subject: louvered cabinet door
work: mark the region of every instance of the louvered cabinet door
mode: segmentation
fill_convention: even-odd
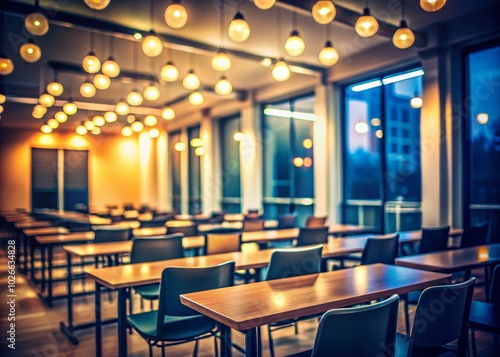
[[[64,187],[63,191],[64,199],[64,210],[74,210],[76,204],[82,204],[88,207],[88,195],[89,191],[88,184],[88,166],[89,152],[86,150],[64,150]]]
[[[45,208],[58,209],[58,149],[48,149],[32,148],[31,153],[31,200],[32,210],[35,208]]]

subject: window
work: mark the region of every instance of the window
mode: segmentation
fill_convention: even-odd
[[[416,95],[421,95],[423,70],[414,69],[355,84],[345,87],[344,94],[345,98],[344,105],[345,124],[344,137],[345,142],[344,161],[344,222],[373,226],[382,231],[420,229],[421,176],[419,139],[420,135],[420,110],[410,107],[410,100]],[[393,217],[392,208],[395,204],[400,207],[416,207],[416,217],[407,220]],[[402,224],[409,221],[408,225]]]
[[[201,195],[201,182],[200,161],[200,157],[203,153],[204,148],[196,143],[196,140],[193,143],[193,139],[200,139],[200,125],[193,127],[187,129],[189,146],[188,144],[188,173],[189,195],[189,214],[197,214],[201,213],[202,206]]]
[[[32,178],[32,209],[37,208],[46,208],[70,210],[74,210],[77,204],[88,205],[88,150],[71,150],[49,149],[32,148],[31,154]]]
[[[181,211],[181,156],[180,151],[176,151],[175,144],[180,142],[181,137],[180,132],[169,133],[169,143],[170,159],[171,163],[170,167],[171,171],[172,189],[172,207],[175,212],[180,213]]]
[[[221,207],[223,211],[230,213],[237,213],[241,212],[241,190],[240,167],[240,142],[235,134],[240,133],[240,115],[236,115],[220,119],[219,124],[221,143],[221,165],[222,171],[221,175],[222,191],[222,198]]]
[[[465,154],[466,162],[464,175],[465,179],[465,192],[464,196],[466,204],[464,215],[466,224],[477,224],[485,222],[498,222],[499,218],[500,198],[500,170],[498,169],[500,160],[500,108],[498,104],[500,100],[500,91],[495,90],[494,84],[500,83],[500,46],[498,42],[467,51],[466,60],[466,82],[467,80],[465,107],[470,109],[467,113],[466,137],[464,141],[468,143]]]
[[[303,224],[307,215],[313,214],[314,180],[314,168],[312,127],[315,116],[313,112],[314,104],[314,96],[308,96],[292,99],[288,101],[270,104],[264,106],[262,121],[264,190],[264,213],[267,219],[275,219],[280,215],[293,212],[298,214],[299,224]]]

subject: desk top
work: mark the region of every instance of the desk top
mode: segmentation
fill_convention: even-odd
[[[62,244],[75,242],[92,241],[94,238],[94,232],[74,232],[74,233],[50,235],[42,236],[36,236],[35,239],[37,243],[43,245],[58,244]]]
[[[26,222],[21,222],[15,223],[15,227],[18,229],[25,229],[38,228],[49,227],[53,224],[51,222],[47,221],[28,221]]]
[[[441,252],[431,253],[404,257],[396,259],[396,265],[399,265],[424,270],[449,273],[452,272],[466,270],[500,263],[500,244],[493,244],[468,248],[449,250]]]
[[[27,237],[37,236],[48,235],[59,235],[68,234],[69,230],[63,227],[46,227],[42,228],[24,229],[23,232]]]
[[[213,290],[185,294],[180,296],[181,302],[199,312],[231,328],[241,331],[279,321],[321,313],[333,308],[347,307],[351,305],[389,296],[395,293],[402,294],[445,282],[451,276],[442,274],[422,271],[401,267],[379,264],[374,264],[329,272],[248,284]]]

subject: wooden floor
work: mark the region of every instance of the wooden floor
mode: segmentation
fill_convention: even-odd
[[[0,334],[0,356],[30,356],[34,357],[63,356],[95,356],[94,337],[94,329],[77,331],[76,335],[80,341],[79,346],[72,345],[68,340],[59,330],[59,321],[66,321],[66,304],[65,300],[56,301],[53,308],[48,307],[37,297],[37,287],[32,285],[23,275],[17,274],[16,279],[16,349],[12,350],[7,347],[6,332],[9,328],[7,318],[7,261],[4,251],[0,249],[0,319],[1,323]],[[293,327],[274,332],[276,356],[282,356],[312,347],[317,325],[317,320],[299,322],[299,335],[294,335]],[[94,306],[93,295],[75,299],[75,322],[80,323],[94,320]],[[493,335],[477,332],[476,336],[478,344],[478,356],[500,356],[500,343],[495,347]],[[117,356],[117,345],[116,324],[103,327],[103,346],[104,356]],[[144,340],[135,333],[128,336],[129,357],[148,356],[148,347]],[[116,316],[116,295],[103,293],[103,318]],[[194,343],[188,343],[183,345],[167,348],[167,356],[191,356]],[[214,356],[213,339],[200,341],[199,357]],[[398,325],[398,332],[404,332],[404,321],[401,304]],[[269,356],[267,333],[263,333],[264,356]],[[480,285],[476,290],[475,299],[484,299],[484,289]],[[233,332],[233,340],[243,346],[243,336],[237,332]],[[64,282],[56,285],[56,293],[65,292]],[[135,312],[140,310],[139,299],[135,298],[134,303]],[[233,349],[233,355],[237,357],[243,354]],[[86,288],[91,289],[93,284],[87,281]],[[160,350],[156,350],[154,355],[161,356]],[[477,277],[482,277],[479,269]],[[149,310],[149,303],[144,308]]]

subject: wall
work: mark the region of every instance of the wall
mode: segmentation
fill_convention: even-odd
[[[121,204],[125,202],[140,203],[139,165],[138,144],[136,138],[127,138],[117,135],[87,136],[82,137],[70,132],[55,132],[51,134],[44,134],[37,130],[33,130],[17,128],[0,128],[0,210],[8,210],[19,207],[29,209],[31,204],[30,200],[31,190],[31,168],[30,151],[32,147],[45,148],[86,149],[90,150],[89,167],[89,201],[91,205],[102,206],[109,204]]]

